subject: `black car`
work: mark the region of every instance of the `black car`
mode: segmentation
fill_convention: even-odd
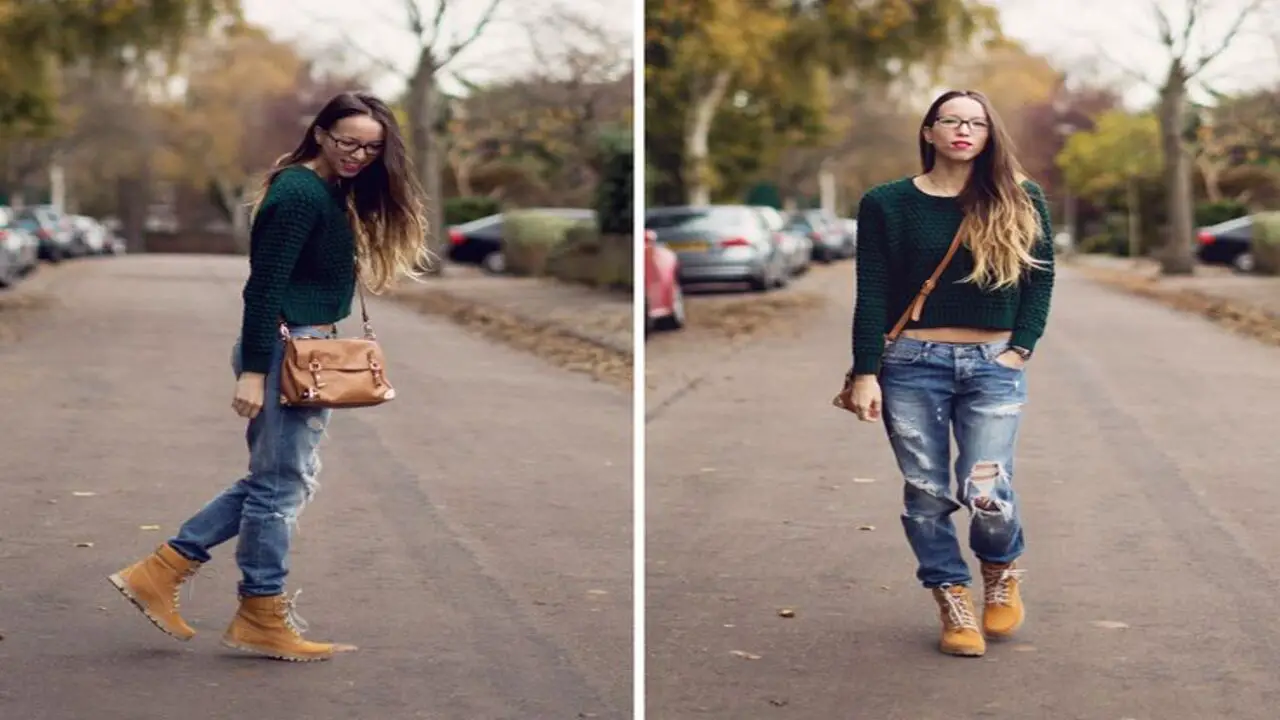
[[[1213,225],[1200,228],[1197,237],[1199,244],[1197,255],[1200,261],[1207,264],[1229,265],[1242,272],[1251,272],[1254,268],[1254,260],[1251,250],[1252,229],[1253,223],[1252,217],[1244,216]]]
[[[452,262],[479,265],[489,272],[499,274],[505,271],[505,257],[503,253],[503,214],[499,213],[448,228],[450,244],[448,256]],[[590,222],[594,221],[596,216],[594,210],[577,208],[521,208],[520,213],[537,213]]]

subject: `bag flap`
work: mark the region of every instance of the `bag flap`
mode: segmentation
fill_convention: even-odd
[[[287,361],[299,370],[308,371],[313,361],[318,363],[321,371],[368,371],[372,362],[376,362],[385,370],[385,360],[377,342],[361,338],[345,338],[343,339],[296,339],[289,343],[290,352],[286,354]]]

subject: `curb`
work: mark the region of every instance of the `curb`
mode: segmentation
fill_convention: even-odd
[[[1256,305],[1188,288],[1173,289],[1160,286],[1158,280],[1137,275],[1121,269],[1101,268],[1073,262],[1070,267],[1088,280],[1125,293],[1151,300],[1178,311],[1199,316],[1215,324],[1269,345],[1280,346],[1280,316]]]

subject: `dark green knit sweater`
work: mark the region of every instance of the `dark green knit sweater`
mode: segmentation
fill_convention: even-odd
[[[880,185],[865,193],[858,212],[858,245],[856,301],[852,333],[854,374],[877,374],[887,334],[943,258],[964,216],[956,198],[930,196],[917,188],[910,177]],[[1031,254],[1049,264],[1025,274],[1017,287],[991,292],[963,280],[974,268],[972,253],[962,244],[932,291],[917,322],[908,322],[905,328],[961,327],[1012,331],[1012,344],[1031,350],[1043,333],[1049,309],[1054,277],[1051,221],[1042,189],[1030,180],[1023,184],[1039,211],[1044,232]]]
[[[272,183],[255,217],[251,231],[250,275],[243,289],[244,306],[241,333],[241,356],[243,371],[265,373],[270,369],[273,347],[279,336],[279,320],[282,316],[291,324],[333,324],[350,314],[355,278],[355,240],[340,191],[306,167],[292,167],[281,172]]]

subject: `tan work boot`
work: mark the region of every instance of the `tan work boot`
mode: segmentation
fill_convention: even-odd
[[[222,642],[225,646],[275,659],[299,662],[317,661],[330,659],[335,653],[355,650],[356,646],[331,643],[311,642],[300,637],[305,630],[305,622],[294,613],[294,601],[282,594],[277,596],[242,597],[235,617],[223,636]]]
[[[941,612],[942,630],[939,649],[945,654],[970,657],[982,656],[986,650],[985,640],[979,628],[972,599],[966,586],[953,585],[948,587],[934,589],[933,594]]]
[[[179,613],[179,593],[182,583],[196,572],[200,564],[185,558],[166,543],[150,555],[125,569],[109,576],[109,581],[127,598],[160,630],[180,640],[186,641],[195,635],[195,631],[186,623]]]
[[[1008,638],[1021,627],[1025,619],[1025,607],[1020,595],[1019,584],[1023,571],[1016,568],[1014,563],[1001,565],[982,563],[981,572],[984,583],[984,601],[983,630],[987,636],[998,639]]]

